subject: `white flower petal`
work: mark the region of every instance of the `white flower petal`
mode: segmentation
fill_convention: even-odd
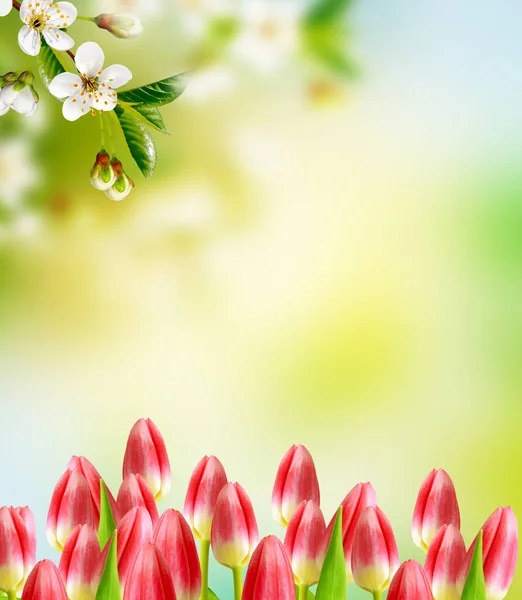
[[[14,84],[10,84],[1,89],[0,94],[0,102],[4,105],[10,107],[17,95],[17,93],[14,88]]]
[[[83,101],[79,93],[77,93],[69,98],[64,102],[62,111],[65,118],[70,121],[75,121],[85,114],[89,113],[90,106],[92,101],[86,97]]]
[[[58,75],[52,80],[49,86],[49,91],[54,97],[62,99],[71,96],[77,92],[82,86],[81,78],[75,74],[66,72]]]
[[[118,88],[127,83],[132,79],[132,73],[128,68],[122,65],[117,64],[108,67],[104,69],[99,77],[99,81],[113,88]]]
[[[13,109],[20,114],[25,115],[32,112],[36,103],[36,101],[30,88],[26,86],[24,89],[17,93],[11,105]]]
[[[58,29],[53,27],[53,28],[44,30],[43,34],[46,41],[49,46],[59,51],[63,51],[71,49],[74,45],[74,40],[66,33]]]
[[[38,109],[39,104],[37,103],[39,102],[35,102],[33,109],[29,112],[25,114],[25,117],[31,117],[35,115]]]
[[[0,102],[0,116],[2,116],[6,114],[10,109],[10,107],[5,105]]]
[[[107,92],[98,90],[93,101],[92,105],[96,110],[103,111],[109,111],[114,109],[117,103],[117,96],[115,92]]]
[[[23,0],[21,4],[20,11],[20,19],[24,22],[26,22],[26,17],[29,17],[31,14],[31,10],[29,7],[30,3],[32,7],[32,0]]]
[[[80,74],[90,78],[98,75],[103,70],[104,54],[101,48],[97,43],[91,42],[86,42],[79,47],[77,51],[75,60],[76,66]]]
[[[46,13],[49,18],[48,21],[48,25],[60,28],[65,28],[70,26],[77,19],[77,10],[75,6],[69,2],[59,2],[50,6]]]
[[[9,14],[12,8],[12,0],[0,0],[0,17],[3,17]]]
[[[31,56],[36,56],[39,54],[41,45],[41,38],[39,33],[35,30],[26,25],[22,27],[19,33],[18,38],[19,45],[23,52]]]

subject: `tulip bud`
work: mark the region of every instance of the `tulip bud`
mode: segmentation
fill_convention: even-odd
[[[21,517],[25,525],[29,538],[29,561],[30,569],[32,569],[36,561],[36,527],[35,518],[29,507],[25,506],[26,507],[16,507],[12,509]]]
[[[400,565],[398,549],[390,522],[384,513],[380,508],[371,506],[366,508],[359,519],[355,532],[351,557],[351,566],[355,583],[360,587],[370,592],[382,592],[388,588],[393,577]]]
[[[304,500],[294,513],[288,525],[284,541],[284,546],[288,555],[294,575],[296,584],[310,587],[319,581],[321,566],[317,561],[318,550],[326,532],[326,524],[321,509],[312,501]]]
[[[142,33],[143,29],[140,20],[136,15],[129,13],[120,13],[116,14],[101,14],[94,18],[93,21],[100,29],[106,30],[119,39],[126,39],[138,37]]]
[[[112,186],[108,189],[104,191],[105,195],[110,199],[114,201],[120,201],[126,198],[130,193],[134,187],[134,183],[126,174],[123,170],[122,163],[116,159],[112,159],[111,166],[115,174],[116,178]],[[168,458],[165,450],[165,458],[167,462],[168,470],[168,483],[163,491],[161,492],[161,496],[166,494],[170,488],[170,466],[168,463]],[[159,430],[156,430],[162,441],[161,434],[159,434]],[[153,423],[149,420],[146,420],[150,423]]]
[[[252,504],[247,494],[240,484],[228,482],[219,493],[211,529],[211,547],[217,561],[232,569],[246,565],[259,540],[258,528]]]
[[[123,467],[123,479],[132,474],[140,474],[148,484],[153,493],[154,497],[158,500],[167,494],[171,485],[171,470],[165,443],[159,430],[151,420],[140,419],[135,424],[130,432],[125,453]],[[118,171],[113,160],[113,167],[118,175]],[[117,168],[121,170],[121,162]]]
[[[261,540],[253,554],[246,575],[242,600],[295,600],[296,596],[291,566],[284,547],[276,536],[270,535]]]
[[[94,529],[88,525],[78,525],[69,536],[63,550],[59,565],[59,572],[65,584],[67,595],[70,600],[95,600],[97,588],[101,574],[100,569],[101,552],[97,535]]]
[[[120,487],[117,498],[118,511],[121,518],[125,516],[128,511],[135,507],[144,507],[149,513],[153,526],[155,525],[159,518],[157,506],[152,492],[149,486],[140,474],[136,475],[131,474],[125,478]]]
[[[6,593],[13,593],[21,589],[35,562],[35,549],[34,534],[30,534],[22,517],[17,510],[11,507],[1,507],[0,512],[0,590]]]
[[[137,507],[130,509],[121,520],[118,526],[117,549],[118,567],[121,589],[124,590],[128,576],[136,558],[142,546],[146,543],[152,542],[153,536],[153,528],[151,519],[147,510],[142,507]]]
[[[433,600],[432,591],[426,574],[420,564],[414,560],[408,560],[402,564],[393,578],[387,596],[387,600]]]
[[[342,510],[342,520],[343,546],[345,558],[346,570],[346,580],[349,584],[353,579],[351,564],[352,547],[356,529],[359,519],[365,508],[377,505],[377,500],[376,493],[373,487],[370,483],[359,483],[348,493],[341,504]],[[318,564],[322,565],[329,545],[335,523],[337,510],[327,528],[326,533],[319,548],[318,557]]]
[[[433,470],[427,477],[421,486],[415,506],[412,524],[412,535],[414,542],[420,549],[427,551],[433,538],[442,525],[453,525],[460,530],[460,513],[453,481],[444,469]]]
[[[39,562],[31,572],[24,587],[21,600],[67,600],[67,593],[64,584],[56,567],[51,561],[46,559]]]
[[[453,525],[443,525],[433,539],[429,547],[424,568],[431,586],[435,600],[460,600],[460,593],[457,586],[457,580],[466,552],[465,542],[459,530]]]
[[[286,528],[295,510],[303,500],[311,500],[320,506],[320,490],[313,458],[307,449],[302,445],[297,446],[293,445],[285,454],[278,468],[272,496],[272,510],[273,518]]]
[[[214,456],[205,456],[198,464],[192,474],[189,484],[184,506],[184,515],[190,525],[195,536],[201,540],[210,540],[210,531],[216,503],[219,492],[227,483],[227,477],[222,463]]]
[[[189,526],[181,513],[173,509],[167,509],[162,515],[155,528],[153,542],[165,557],[169,566],[173,579],[177,600],[198,600],[201,590],[202,579],[198,553],[193,535]]]
[[[516,517],[511,507],[501,507],[492,513],[483,526],[483,565],[486,588],[486,600],[502,600],[506,595],[513,579],[518,555],[518,525]],[[462,591],[469,570],[478,535],[466,553],[458,578],[459,593]]]
[[[140,550],[128,577],[124,592],[123,600],[176,600],[176,596],[173,584],[172,576],[167,561],[159,549],[151,543],[146,543]]]
[[[62,551],[70,534],[78,524],[84,524],[95,528],[94,509],[88,482],[78,469],[73,471],[68,469],[62,476],[54,489],[47,518],[47,537],[50,544],[57,550]]]
[[[93,187],[101,191],[109,190],[114,184],[116,180],[116,175],[114,170],[111,165],[110,156],[103,148],[96,156],[96,160],[90,172],[90,180]]]

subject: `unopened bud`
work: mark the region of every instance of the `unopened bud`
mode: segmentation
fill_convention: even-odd
[[[13,72],[9,72],[4,75],[0,77],[0,87],[14,82],[18,79],[18,77],[17,73]]]
[[[134,185],[133,181],[127,176],[123,169],[122,163],[115,158],[111,161],[111,165],[116,177],[114,184],[109,189],[105,190],[105,195],[110,199],[116,201],[120,201],[126,198],[131,192]]]
[[[99,15],[93,19],[94,23],[101,29],[106,30],[116,37],[122,39],[126,39],[138,37],[142,33],[143,29],[140,21],[138,17],[131,13],[119,13],[115,14],[103,14]]]
[[[105,191],[112,187],[116,180],[116,173],[111,165],[110,156],[103,148],[96,156],[96,160],[91,170],[90,177],[91,184],[98,190]]]
[[[18,82],[22,83],[26,86],[32,86],[34,82],[34,76],[32,72],[30,71],[23,71],[18,78]]]

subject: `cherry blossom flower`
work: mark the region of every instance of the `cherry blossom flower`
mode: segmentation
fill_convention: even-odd
[[[66,33],[62,29],[70,26],[76,19],[77,11],[74,5],[68,2],[51,3],[50,0],[23,0],[20,9],[20,17],[24,25],[18,34],[18,41],[21,48],[28,55],[35,56],[39,54],[43,38],[49,46],[57,50],[64,51],[71,49],[74,45],[74,40]]]
[[[9,14],[12,8],[12,0],[0,0],[0,18]]]
[[[10,84],[1,89],[0,94],[0,116],[6,114],[11,108],[20,114],[28,117],[32,116],[36,113],[38,106],[38,100],[31,87],[27,86],[22,88],[21,90],[17,90],[17,84]]]

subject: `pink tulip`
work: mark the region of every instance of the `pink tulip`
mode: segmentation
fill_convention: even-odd
[[[415,506],[412,524],[412,534],[415,544],[421,549],[427,551],[432,540],[439,529],[444,525],[453,525],[460,530],[460,513],[454,485],[449,475],[442,469],[431,471],[421,486]]]
[[[365,508],[358,522],[355,532],[351,557],[351,564],[353,576],[356,584],[360,587],[370,592],[381,592],[387,589],[400,564],[398,550],[391,524],[385,514],[380,508],[374,506]]]
[[[57,568],[50,560],[41,560],[34,568],[31,572],[24,587],[22,595],[22,600],[67,600],[67,593]]]
[[[69,536],[63,550],[59,565],[59,572],[65,584],[67,593],[70,600],[94,600],[101,573],[99,569],[101,554],[99,543],[95,530],[88,525],[78,525]]]
[[[132,474],[142,476],[149,485],[155,498],[159,499],[168,493],[171,485],[171,472],[169,460],[164,440],[159,430],[151,420],[139,419],[130,431],[123,463],[123,479]]]
[[[244,489],[237,483],[227,483],[219,494],[216,504],[214,517],[211,529],[211,546],[216,560],[222,564],[232,569],[246,565],[259,540],[258,529],[253,507],[249,498]]]
[[[35,518],[32,512],[29,507],[25,506],[26,507],[18,507],[12,508],[22,519],[26,527],[27,532],[29,536],[30,546],[29,545],[31,560],[31,570],[34,565],[36,561],[36,527]]]
[[[125,587],[126,583],[129,574],[137,556],[144,544],[152,542],[153,534],[153,528],[151,519],[148,511],[143,507],[137,507],[130,509],[121,520],[118,527],[117,546],[118,569],[122,591]]]
[[[400,566],[391,583],[386,600],[433,600],[432,591],[425,572],[419,563],[413,560],[408,560]]]
[[[373,487],[370,483],[359,483],[348,493],[341,504],[342,508],[342,523],[343,541],[346,569],[346,577],[347,583],[353,581],[353,577],[351,565],[351,558],[353,542],[356,528],[360,517],[365,508],[377,505],[377,500],[376,493]],[[327,528],[326,533],[320,546],[318,554],[318,561],[321,566],[325,557],[335,523],[337,512],[330,522]]]
[[[58,481],[53,493],[47,519],[47,536],[49,544],[61,552],[70,534],[78,524],[84,524],[95,528],[94,509],[88,484],[84,476],[78,471],[67,470]]]
[[[273,518],[284,527],[287,527],[294,512],[303,500],[311,500],[320,506],[320,490],[313,458],[307,449],[302,445],[297,446],[293,445],[284,456],[278,468],[272,496],[272,510]]]
[[[296,600],[294,581],[290,564],[284,548],[277,536],[270,535],[262,539],[254,552],[247,570],[242,600]]]
[[[511,507],[501,507],[492,513],[483,526],[483,566],[486,585],[486,600],[502,600],[506,595],[513,579],[518,555],[518,526],[516,517]],[[470,565],[477,539],[476,537],[469,549],[463,561],[458,580],[459,591],[462,590]]]
[[[78,470],[85,478],[89,487],[93,503],[95,526],[97,528],[99,523],[100,513],[100,487],[101,475],[90,461],[84,457],[73,456],[66,467],[70,470]],[[116,523],[118,521],[117,506],[116,500],[106,485],[108,497]]]
[[[435,600],[460,600],[460,593],[457,587],[457,580],[466,552],[465,542],[459,530],[453,525],[443,525],[432,540],[426,558],[425,569]]]
[[[151,543],[146,543],[141,549],[129,574],[125,588],[123,600],[176,600],[176,596],[171,573],[167,561],[159,549]]]
[[[192,473],[184,505],[184,515],[190,525],[195,536],[201,540],[210,540],[210,531],[216,503],[219,492],[227,483],[227,477],[223,465],[215,456],[205,457],[198,464]]]
[[[289,557],[296,584],[309,587],[318,582],[321,569],[321,565],[317,561],[318,550],[326,532],[326,523],[321,509],[312,501],[304,500],[294,513],[289,523],[284,540],[284,546]]]
[[[6,593],[14,593],[21,589],[35,562],[35,545],[34,530],[30,533],[26,524],[20,513],[20,509],[9,507],[1,507],[0,512],[0,590]],[[25,516],[29,520],[28,513],[24,510]]]
[[[167,509],[163,514],[155,527],[153,541],[156,546],[165,557],[169,565],[173,580],[177,600],[198,600],[202,588],[201,570],[195,540],[188,524],[181,513],[173,509]]]
[[[127,512],[133,508],[138,507],[143,507],[149,512],[153,525],[157,523],[159,515],[155,499],[149,486],[140,474],[136,475],[131,474],[126,477],[120,487],[117,498],[118,510],[120,517],[124,517]]]

